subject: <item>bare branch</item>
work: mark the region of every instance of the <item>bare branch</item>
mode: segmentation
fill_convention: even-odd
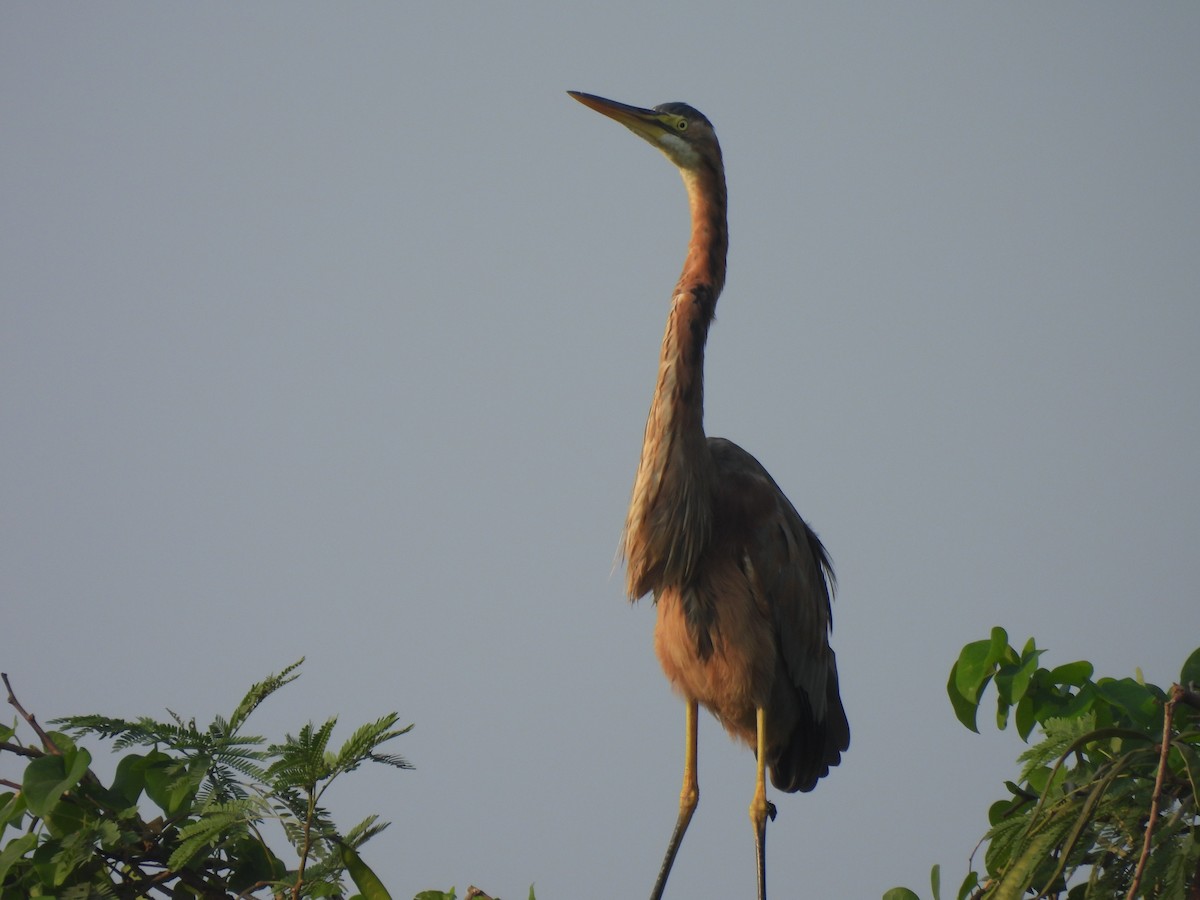
[[[15,754],[32,758],[39,758],[46,753],[35,748],[31,748],[5,741],[0,741],[0,751],[7,751]]]
[[[8,675],[0,672],[0,676],[8,693],[7,702],[14,707],[22,718],[29,724],[41,740],[46,752],[55,755],[62,755],[61,751],[50,736],[40,725],[34,716],[26,711],[16,698],[11,686]]]

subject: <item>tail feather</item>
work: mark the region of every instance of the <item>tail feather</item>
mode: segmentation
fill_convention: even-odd
[[[777,789],[790,793],[811,791],[820,779],[828,774],[831,767],[837,766],[841,760],[841,752],[848,749],[850,737],[849,726],[840,698],[835,665],[830,671],[826,687],[826,715],[820,722],[815,719],[808,698],[801,693],[796,725],[773,759],[769,760],[772,782]]]

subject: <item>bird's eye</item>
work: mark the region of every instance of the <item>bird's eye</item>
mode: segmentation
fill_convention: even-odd
[[[678,130],[683,131],[688,128],[688,121],[685,119],[678,119],[676,126]]]

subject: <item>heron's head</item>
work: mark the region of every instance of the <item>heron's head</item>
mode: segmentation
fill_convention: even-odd
[[[644,109],[582,92],[568,91],[571,96],[588,107],[619,122],[664,153],[676,166],[685,171],[695,170],[706,164],[719,171],[721,167],[721,151],[711,123],[701,112],[682,102],[670,102],[661,104],[652,109]]]

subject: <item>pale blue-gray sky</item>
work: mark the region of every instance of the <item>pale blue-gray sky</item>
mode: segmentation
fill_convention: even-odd
[[[770,882],[778,896],[874,898],[896,882],[921,887],[934,861],[955,884],[1021,746],[1013,734],[970,735],[955,722],[942,689],[956,649],[1000,623],[1019,641],[1034,633],[1056,663],[1087,656],[1105,673],[1169,682],[1200,634],[1195,574],[1200,522],[1200,174],[1200,8],[1193,4],[829,4],[813,6],[606,3],[601,11],[565,4],[9,4],[0,9],[0,563],[4,637],[0,664],[39,715],[227,712],[247,684],[305,654],[304,677],[256,715],[270,734],[337,713],[347,727],[394,709],[417,728],[398,744],[417,772],[360,772],[328,799],[340,822],[377,811],[396,822],[365,853],[397,896],[471,881],[505,897],[614,898],[648,893],[676,810],[683,716],[652,658],[650,604],[628,609],[612,565],[687,224],[683,189],[667,162],[627,132],[568,99],[570,87],[642,105],[685,99],[715,122],[730,173],[732,258],[708,358],[707,427],[756,453],[829,545],[840,577],[834,636],[854,741],[842,766],[811,795],[780,797],[769,840]],[[705,718],[700,735],[701,804],[670,884],[673,897],[747,896],[752,889],[751,756]]]

